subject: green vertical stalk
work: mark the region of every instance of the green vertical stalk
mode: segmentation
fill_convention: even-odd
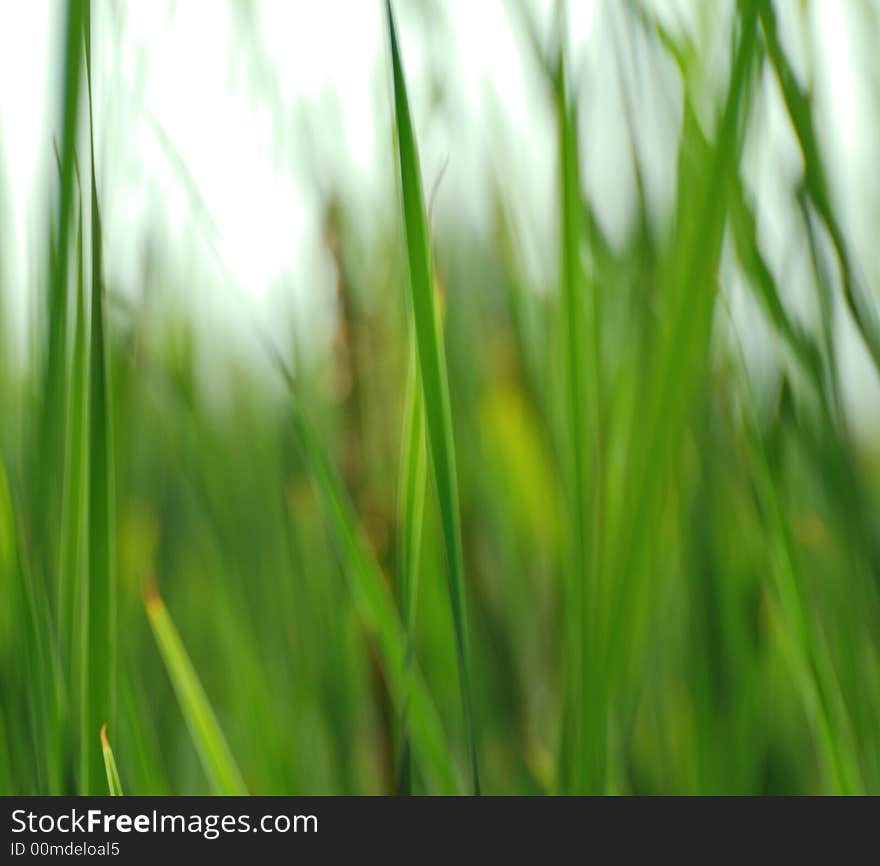
[[[85,526],[86,492],[86,413],[88,402],[87,377],[87,336],[84,297],[84,274],[82,221],[85,216],[80,208],[77,244],[77,269],[75,329],[65,457],[63,517],[60,562],[58,579],[60,652],[66,675],[73,682],[74,643],[75,623],[81,597],[82,561],[82,537]]]
[[[89,404],[88,531],[87,562],[83,582],[83,612],[81,675],[82,686],[81,771],[80,785],[84,793],[95,793],[103,788],[103,759],[96,734],[101,724],[112,723],[114,716],[116,635],[115,630],[114,529],[112,463],[112,442],[108,354],[106,345],[102,269],[102,232],[95,177],[94,130],[92,107],[90,38],[90,9],[87,3],[85,21],[86,67],[88,81],[91,178],[91,211],[92,255],[91,318],[89,378]]]
[[[575,111],[568,95],[564,50],[561,46],[556,85],[559,160],[560,242],[560,269],[566,438],[570,476],[569,497],[571,512],[569,531],[570,554],[567,597],[568,633],[566,651],[569,667],[566,673],[565,715],[560,758],[560,778],[563,788],[583,793],[600,791],[603,782],[602,758],[604,754],[603,701],[594,673],[595,624],[597,606],[595,573],[597,561],[590,554],[598,540],[591,531],[590,488],[595,479],[590,467],[591,426],[595,426],[597,358],[592,355],[593,338],[587,327],[586,288],[580,253],[583,228],[578,139]]]
[[[386,4],[391,50],[395,112],[403,211],[411,294],[430,453],[438,500],[446,561],[464,717],[467,735],[474,792],[480,791],[476,736],[470,682],[463,558],[449,388],[443,347],[436,316],[430,249],[417,150],[394,21],[390,1]]]
[[[412,794],[412,766],[408,714],[414,652],[414,624],[418,590],[419,560],[426,485],[427,463],[422,397],[418,371],[417,351],[413,343],[408,377],[404,413],[403,446],[401,466],[400,516],[400,548],[398,600],[405,637],[405,651],[400,719],[399,792],[404,795]]]
[[[594,239],[582,190],[577,109],[569,87],[563,15],[564,5],[558,4],[558,59],[550,78],[556,110],[558,159],[560,323],[562,336],[564,450],[568,479],[567,495],[569,511],[567,571],[564,584],[565,614],[563,708],[558,764],[558,785],[563,792],[598,793],[604,788],[607,714],[599,656],[602,605],[600,579],[604,522],[604,478],[602,468],[601,427],[602,358],[600,329],[600,299],[598,286],[587,280],[581,254],[581,244]]]
[[[58,502],[52,495],[51,486],[60,475],[65,421],[65,388],[67,351],[69,247],[74,213],[74,166],[78,122],[83,51],[82,40],[83,0],[69,0],[67,8],[63,70],[62,123],[59,163],[61,187],[58,208],[58,221],[50,233],[49,244],[50,279],[48,348],[39,434],[39,465],[36,489],[36,511],[42,548],[41,567],[51,569],[56,564],[48,552],[56,540],[52,536],[52,515]]]
[[[717,270],[727,213],[728,193],[733,182],[741,150],[740,122],[750,97],[749,77],[756,46],[757,0],[745,0],[740,5],[741,31],[714,146],[705,156],[708,166],[695,166],[692,178],[683,178],[686,172],[680,167],[679,208],[681,215],[680,237],[676,239],[665,284],[670,303],[670,322],[656,367],[656,374],[646,381],[643,405],[633,419],[627,456],[627,475],[623,492],[627,519],[618,526],[615,541],[615,577],[618,583],[608,625],[608,659],[606,667],[609,679],[624,676],[631,667],[635,646],[633,635],[642,629],[648,610],[650,563],[654,553],[669,475],[696,386],[705,370],[716,295]],[[688,192],[681,182],[695,185]]]

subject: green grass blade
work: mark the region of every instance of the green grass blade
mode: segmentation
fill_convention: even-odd
[[[756,425],[752,422],[749,430],[755,462],[756,483],[768,520],[770,535],[775,543],[773,577],[785,628],[792,668],[804,700],[806,710],[815,733],[817,744],[832,789],[838,794],[857,794],[863,791],[856,755],[852,747],[851,734],[846,724],[838,723],[837,688],[836,678],[827,656],[827,651],[810,620],[797,565],[794,543],[786,514]]]
[[[783,304],[774,278],[758,244],[758,233],[756,220],[752,205],[748,202],[741,178],[736,178],[731,187],[730,222],[737,256],[753,290],[766,312],[774,328],[789,348],[794,358],[808,378],[819,384],[821,377],[821,361],[817,347],[811,338],[792,320]]]
[[[155,727],[156,705],[147,696],[141,682],[142,673],[140,665],[129,663],[120,678],[120,720],[126,735],[126,745],[129,770],[137,779],[138,793],[144,795],[163,795],[171,793],[172,789],[168,779],[166,763]]]
[[[749,84],[756,43],[757,0],[747,0],[741,6],[739,40],[713,147],[706,153],[690,132],[696,122],[686,100],[679,172],[679,223],[664,287],[670,304],[668,329],[664,334],[653,376],[646,378],[642,404],[632,419],[622,500],[624,504],[614,540],[615,578],[618,582],[608,628],[607,676],[611,682],[631,682],[634,656],[650,609],[650,568],[656,545],[670,473],[696,388],[706,370],[717,284],[717,271],[727,213],[728,194],[742,147],[740,122],[751,94]]]
[[[400,550],[398,599],[406,643],[404,664],[402,706],[400,714],[400,730],[399,783],[400,793],[406,795],[412,793],[412,772],[408,724],[408,709],[414,647],[414,624],[418,590],[419,562],[426,486],[427,462],[422,397],[415,346],[413,344],[407,384],[404,419],[400,505]]]
[[[474,792],[479,793],[479,773],[470,681],[463,557],[449,390],[443,347],[436,316],[430,249],[417,150],[394,21],[389,0],[387,10],[394,84],[395,124],[399,156],[403,211],[412,303],[430,453],[438,500],[446,560],[464,716],[469,748]]]
[[[602,507],[602,484],[599,460],[599,414],[601,373],[598,296],[595,285],[589,293],[580,254],[584,227],[577,119],[568,87],[564,50],[561,46],[555,89],[559,153],[560,251],[561,304],[565,390],[565,431],[571,516],[569,531],[570,559],[567,578],[567,656],[562,735],[560,743],[560,783],[580,793],[601,791],[604,782],[605,728],[606,711],[597,664],[599,633],[599,572]]]
[[[18,646],[23,658],[23,681],[26,691],[27,712],[26,737],[29,756],[35,768],[34,777],[29,784],[35,784],[32,793],[58,795],[64,793],[62,780],[61,717],[62,700],[59,668],[48,600],[43,583],[35,578],[23,544],[19,540],[21,533],[16,524],[4,464],[0,461],[0,573],[0,579],[10,582],[8,588],[4,586],[4,603],[12,608],[14,620],[22,630],[17,635]]]
[[[71,383],[69,399],[64,482],[63,522],[59,574],[59,636],[62,661],[68,675],[74,666],[74,637],[76,617],[80,609],[82,569],[82,538],[86,523],[86,479],[85,474],[88,458],[86,451],[86,410],[88,405],[87,374],[87,338],[84,295],[84,279],[82,213],[81,209],[77,241],[78,247],[75,325]],[[71,675],[71,683],[77,679]]]
[[[100,734],[100,738],[109,792],[110,796],[124,796],[114,755],[106,734],[106,724],[101,727]]]
[[[224,795],[244,795],[248,791],[206,694],[164,603],[153,586],[145,594],[145,605],[151,627],[203,768],[215,792]]]
[[[799,144],[804,162],[804,187],[813,205],[827,228],[841,268],[844,299],[876,369],[880,374],[880,319],[874,306],[869,302],[850,254],[846,238],[833,208],[827,172],[814,125],[810,96],[801,86],[779,40],[775,12],[772,3],[765,0],[760,4],[760,15],[769,58],[778,79],[786,107]]]
[[[103,786],[103,759],[93,735],[99,724],[114,721],[115,653],[116,649],[115,622],[116,591],[114,573],[114,522],[109,361],[105,332],[104,293],[102,270],[102,234],[95,175],[90,56],[90,11],[87,3],[85,18],[86,66],[89,96],[89,129],[90,133],[92,266],[89,386],[88,547],[83,591],[82,654],[80,674],[82,681],[81,776],[80,783],[84,793],[93,793]]]
[[[36,489],[37,501],[38,529],[43,547],[41,564],[45,569],[56,564],[47,551],[58,540],[52,536],[52,518],[59,503],[50,489],[60,475],[65,423],[65,387],[67,355],[69,248],[75,213],[74,164],[79,113],[83,52],[82,28],[84,8],[82,0],[70,0],[67,5],[64,58],[62,69],[64,76],[61,106],[61,151],[57,153],[61,187],[58,208],[58,220],[50,233],[49,246],[50,278],[48,352],[39,435],[40,459]]]
[[[789,509],[783,499],[766,442],[759,425],[747,376],[741,377],[745,394],[743,417],[753,477],[767,527],[770,550],[771,578],[783,627],[786,654],[801,695],[830,787],[837,794],[858,794],[864,791],[852,729],[824,634],[813,622],[797,556],[797,547],[792,533]],[[740,364],[745,370],[745,355],[741,343],[737,340]]]

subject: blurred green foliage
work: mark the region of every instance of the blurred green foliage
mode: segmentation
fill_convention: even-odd
[[[552,285],[535,285],[524,262],[512,191],[495,182],[490,238],[428,219],[406,89],[407,52],[394,48],[395,154],[401,173],[390,220],[373,249],[359,243],[356,213],[337,192],[326,201],[325,240],[338,277],[336,338],[330,354],[303,352],[293,335],[284,347],[261,335],[267,366],[222,353],[207,387],[201,359],[209,335],[144,298],[125,303],[103,282],[100,169],[93,164],[89,3],[68,4],[56,203],[45,233],[46,264],[36,332],[23,368],[3,340],[0,355],[0,793],[105,792],[106,779],[130,794],[469,792],[477,774],[486,793],[880,793],[880,537],[876,453],[854,438],[841,395],[838,317],[845,317],[875,362],[880,355],[871,289],[838,217],[809,92],[791,68],[770,0],[743,0],[731,7],[729,65],[720,88],[710,87],[706,54],[686,38],[669,32],[639,3],[620,4],[622,25],[675,63],[682,95],[673,202],[659,223],[648,213],[638,147],[630,153],[640,204],[625,242],[609,240],[584,189],[580,139],[583,97],[562,24],[543,39],[526,4],[510,4],[511,17],[524,29],[555,125],[557,272]],[[777,87],[803,162],[789,200],[819,313],[812,324],[795,315],[767,256],[743,167],[758,87]],[[727,302],[732,280],[741,280],[772,336],[777,374],[757,382]],[[182,276],[167,273],[167,290],[186,291]]]

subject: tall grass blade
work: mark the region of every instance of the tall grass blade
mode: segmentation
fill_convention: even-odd
[[[767,445],[758,424],[747,377],[742,375],[746,397],[743,412],[755,484],[768,528],[768,537],[773,548],[771,558],[773,585],[778,599],[779,613],[784,629],[788,660],[800,691],[830,787],[836,794],[859,794],[864,788],[850,723],[824,635],[814,625],[802,580],[788,511],[782,499]],[[744,366],[744,351],[738,341],[740,363]]]
[[[444,353],[437,322],[430,251],[417,148],[413,129],[394,20],[390,2],[386,4],[394,82],[395,126],[399,156],[403,210],[413,314],[424,400],[425,415],[433,472],[437,493],[445,552],[464,717],[470,755],[472,782],[476,794],[480,789],[476,736],[470,681],[463,557],[449,390]]]
[[[804,186],[811,202],[825,225],[836,253],[842,274],[842,285],[844,298],[875,367],[880,374],[880,319],[874,306],[869,302],[849,251],[847,240],[833,208],[827,172],[816,134],[809,93],[802,88],[780,42],[773,4],[766,0],[760,4],[761,22],[769,57],[776,74],[787,110],[800,147],[804,163]]]
[[[568,85],[564,45],[560,45],[559,64],[555,82],[559,166],[561,307],[563,342],[563,367],[565,382],[565,437],[569,480],[568,491],[571,513],[569,532],[570,560],[568,565],[566,657],[569,661],[565,681],[562,736],[560,746],[560,782],[578,793],[597,792],[603,787],[604,771],[606,707],[598,682],[597,658],[601,601],[599,596],[600,526],[603,511],[602,482],[599,455],[599,417],[601,369],[598,294],[595,285],[589,292],[581,259],[584,226],[577,118]]]
[[[87,331],[86,326],[83,248],[84,244],[82,222],[84,215],[81,207],[77,241],[77,271],[74,338],[69,398],[64,481],[63,521],[59,573],[59,639],[62,660],[71,682],[76,682],[76,677],[71,675],[75,662],[74,643],[76,619],[80,609],[82,572],[83,534],[86,527],[86,470],[88,463],[86,448],[86,412],[88,405],[87,364]]]
[[[22,659],[22,678],[26,689],[27,711],[27,740],[33,757],[35,793],[63,794],[61,756],[60,718],[62,700],[57,650],[51,625],[49,602],[42,582],[35,578],[23,546],[19,541],[20,531],[16,524],[4,466],[0,461],[0,542],[5,549],[1,551],[4,562],[0,562],[0,578],[9,582],[9,591],[5,593],[5,601],[12,609],[14,618],[23,627],[18,649]]]
[[[412,794],[412,773],[408,713],[414,651],[414,624],[418,591],[419,563],[426,486],[427,462],[424,423],[424,414],[415,345],[412,345],[404,411],[403,447],[401,465],[399,587],[398,598],[406,643],[404,661],[402,706],[400,716],[399,790],[402,795]]]
[[[821,377],[821,359],[815,343],[789,315],[781,299],[775,280],[759,246],[756,220],[752,205],[748,202],[741,178],[736,178],[731,187],[730,222],[737,256],[759,301],[768,315],[771,324],[789,348],[793,357],[807,377],[818,384]]]
[[[67,351],[69,248],[75,211],[74,170],[75,150],[78,125],[83,56],[82,30],[84,17],[83,0],[68,0],[66,12],[65,45],[62,69],[64,75],[61,108],[61,148],[57,154],[60,177],[60,193],[57,224],[50,231],[48,260],[50,265],[49,318],[48,348],[39,436],[40,455],[38,468],[36,513],[39,517],[38,529],[42,545],[40,566],[47,569],[57,565],[47,553],[57,541],[53,536],[52,516],[59,503],[52,495],[51,486],[60,475],[65,423],[65,395]]]
[[[90,8],[87,3],[84,21],[88,88],[91,178],[91,312],[89,382],[88,544],[86,568],[84,572],[81,675],[82,681],[81,776],[80,783],[84,793],[94,793],[103,786],[103,760],[93,733],[100,724],[114,720],[116,638],[115,633],[114,525],[112,440],[108,349],[105,332],[104,293],[102,266],[102,234],[97,192],[92,107],[90,42]]]
[[[664,278],[670,319],[652,375],[645,379],[642,402],[632,420],[626,460],[627,471],[614,541],[614,568],[617,585],[609,619],[606,675],[611,683],[624,683],[632,679],[632,666],[642,629],[650,608],[650,563],[655,550],[669,476],[696,387],[705,372],[717,289],[717,272],[730,188],[742,149],[741,120],[750,96],[749,76],[755,54],[757,10],[756,0],[739,4],[740,33],[730,79],[713,146],[705,153],[700,138],[692,133],[696,121],[686,101],[681,151],[677,234]]]

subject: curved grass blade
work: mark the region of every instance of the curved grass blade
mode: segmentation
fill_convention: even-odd
[[[100,734],[100,738],[107,780],[109,792],[110,796],[123,796],[123,793],[113,752],[108,740],[106,732],[106,724],[101,727]]]
[[[144,601],[150,624],[205,773],[216,793],[227,795],[246,795],[247,791],[242,777],[205,692],[165,605],[154,586],[149,586],[145,592]]]
[[[404,223],[413,313],[430,453],[438,500],[447,568],[465,725],[467,735],[474,793],[480,789],[476,739],[470,683],[463,559],[449,389],[443,347],[437,323],[429,243],[417,149],[390,0],[386,5],[393,72],[396,134],[398,147]]]
[[[405,796],[412,793],[412,771],[408,725],[408,709],[414,650],[414,625],[418,588],[419,559],[426,487],[427,461],[424,427],[424,413],[416,350],[413,344],[408,376],[404,417],[400,510],[400,524],[401,530],[398,595],[405,638],[405,651],[400,721],[399,792]]]

